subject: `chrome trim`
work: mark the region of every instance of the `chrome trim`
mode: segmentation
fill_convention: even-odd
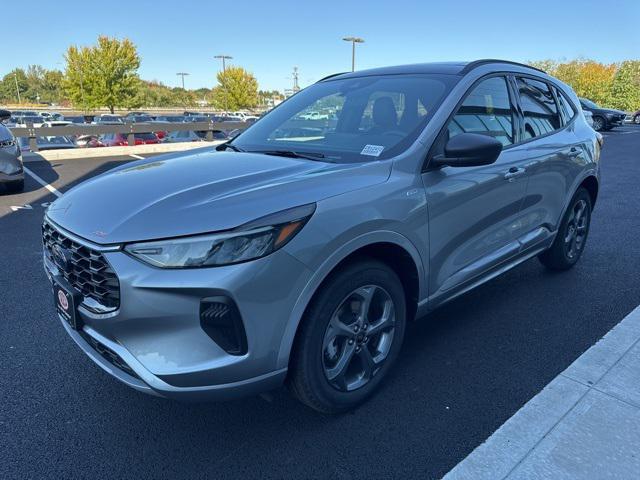
[[[103,245],[92,242],[76,235],[63,228],[58,225],[45,215],[44,222],[50,225],[51,227],[75,242],[81,244],[81,245],[99,252],[110,252],[119,251],[122,249],[122,245]]]

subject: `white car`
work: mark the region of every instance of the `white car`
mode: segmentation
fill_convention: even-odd
[[[46,121],[41,125],[44,127],[54,127],[72,125],[74,124],[70,121],[62,120],[50,120],[46,119]]]
[[[30,123],[36,128],[42,127],[45,122],[44,118],[38,115],[26,115],[24,116],[16,117],[16,122],[15,127],[27,127]]]
[[[230,114],[229,113],[228,117],[237,117],[241,119],[241,121],[257,120],[259,117],[242,112],[234,112]]]

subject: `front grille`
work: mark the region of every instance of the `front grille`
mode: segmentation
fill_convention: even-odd
[[[84,306],[99,313],[116,310],[120,304],[120,297],[119,282],[115,273],[103,255],[99,252],[72,240],[45,222],[43,226],[43,246],[48,259],[55,265],[70,285],[85,297]],[[99,304],[99,309],[86,299],[90,299]]]
[[[136,378],[140,378],[135,372],[118,354],[108,347],[89,335],[83,331],[79,333],[94,349],[98,353],[111,364],[128,374]]]

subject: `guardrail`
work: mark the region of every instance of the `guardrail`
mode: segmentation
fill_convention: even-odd
[[[29,137],[29,146],[31,151],[35,152],[39,151],[36,138],[44,136],[64,136],[97,135],[112,133],[127,134],[127,141],[129,146],[135,146],[135,133],[152,133],[160,131],[166,132],[183,131],[206,131],[205,140],[214,141],[213,131],[228,131],[236,129],[245,129],[252,124],[243,122],[212,122],[193,122],[179,123],[165,122],[143,123],[125,123],[118,125],[70,124],[72,125],[34,127],[32,123],[24,127],[9,127],[15,137]]]

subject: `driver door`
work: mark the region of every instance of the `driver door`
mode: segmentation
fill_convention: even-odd
[[[483,79],[472,87],[438,139],[435,153],[441,153],[447,141],[455,135],[466,132],[489,135],[501,141],[503,149],[495,164],[472,167],[442,167],[427,170],[422,174],[428,205],[430,256],[430,305],[433,306],[469,288],[485,274],[496,268],[502,262],[518,253],[519,245],[514,236],[526,189],[526,148],[514,144],[517,140],[517,123],[516,104],[506,76],[491,76]]]

